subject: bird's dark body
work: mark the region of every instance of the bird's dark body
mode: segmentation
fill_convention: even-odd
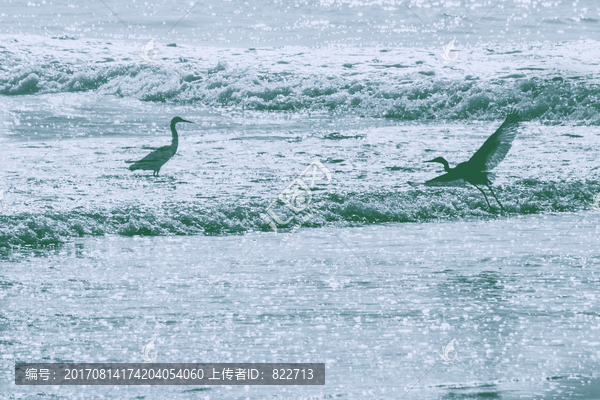
[[[435,178],[427,182],[449,182],[462,179],[463,180],[474,185],[487,185],[491,183],[491,181],[488,176],[491,173],[487,172],[478,171],[472,168],[467,162],[463,162],[458,164],[455,168],[451,169],[449,167],[449,172],[437,178]]]
[[[131,171],[140,170],[153,170],[153,176],[158,176],[159,173],[162,166],[176,154],[178,146],[178,135],[174,125],[179,122],[193,123],[190,121],[184,120],[180,117],[176,117],[171,120],[172,142],[170,146],[163,146],[157,149],[142,159],[132,164],[129,168]]]
[[[152,174],[157,176],[161,168],[176,152],[176,148],[172,148],[171,146],[163,146],[149,154],[147,156],[131,165],[129,168],[131,171],[140,170],[151,170],[155,172]]]
[[[463,180],[473,185],[482,192],[489,206],[491,207],[485,193],[478,185],[483,185],[487,186],[502,209],[504,209],[494,193],[491,187],[490,171],[504,159],[509,150],[516,135],[519,120],[519,116],[516,110],[511,110],[508,114],[504,122],[495,133],[490,136],[476,153],[467,161],[459,164],[454,168],[450,168],[448,163],[442,156],[425,162],[436,162],[444,165],[445,174],[430,180],[425,184],[439,184],[459,180]]]

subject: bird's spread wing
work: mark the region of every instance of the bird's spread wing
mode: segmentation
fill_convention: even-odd
[[[450,173],[445,174],[432,179],[425,182],[425,185],[433,185],[454,181],[462,178],[458,177],[454,174]]]
[[[513,141],[516,135],[519,121],[519,115],[517,110],[513,109],[508,114],[504,122],[497,130],[494,134],[489,137],[481,147],[471,158],[467,163],[479,168],[480,171],[489,171],[496,167],[505,157],[510,149]]]

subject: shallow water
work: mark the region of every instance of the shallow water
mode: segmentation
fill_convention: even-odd
[[[323,205],[320,212],[303,224],[310,227],[349,226],[391,222],[416,222],[468,218],[494,218],[483,197],[474,187],[425,187],[420,184],[440,174],[441,167],[421,162],[444,154],[452,165],[469,158],[490,133],[489,124],[408,124],[385,120],[348,119],[341,123],[325,117],[274,117],[268,122],[263,118],[232,118],[228,125],[212,114],[199,113],[188,107],[163,106],[165,113],[187,115],[199,124],[178,124],[181,136],[178,154],[164,166],[158,179],[146,172],[132,174],[126,168],[125,160],[140,158],[151,149],[170,143],[170,137],[161,129],[142,123],[128,123],[128,129],[98,121],[80,127],[76,138],[65,138],[59,142],[31,140],[26,133],[18,134],[4,146],[10,168],[5,172],[16,188],[5,196],[7,205],[0,230],[5,248],[15,245],[59,244],[82,235],[118,234],[128,236],[139,234],[158,236],[200,234],[211,235],[273,230],[260,215],[275,201],[272,207],[284,220],[294,215],[277,196],[316,158],[332,173],[332,186],[340,188]],[[525,122],[522,126],[509,155],[496,169],[495,193],[510,214],[522,215],[589,210],[595,194],[600,190],[597,171],[599,127],[547,126]],[[128,105],[113,99],[96,111],[106,119],[105,107],[122,112]],[[23,173],[50,150],[52,154],[35,167],[35,173],[23,178]],[[313,203],[325,198],[317,191]],[[153,137],[139,133],[149,129]],[[313,128],[309,132],[304,127],[307,123]]]
[[[209,237],[204,236],[127,238],[113,237],[79,239],[61,249],[10,253],[3,263],[4,321],[13,328],[3,333],[2,342],[8,351],[3,362],[7,367],[14,361],[137,362],[142,344],[157,334],[158,362],[326,362],[327,375],[325,387],[198,387],[199,398],[332,398],[400,398],[408,391],[406,398],[595,398],[600,392],[600,381],[596,369],[600,352],[600,316],[598,306],[598,214],[586,213],[515,217],[490,220],[398,224],[338,229],[301,229],[284,244],[276,234]],[[40,393],[41,397],[95,398],[109,391],[109,387],[66,387],[42,388],[14,387],[10,372],[1,377],[13,395]],[[108,398],[190,398],[189,387],[114,387]],[[442,365],[438,352],[452,339],[456,339],[457,361]]]

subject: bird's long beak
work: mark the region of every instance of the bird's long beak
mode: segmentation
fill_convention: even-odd
[[[190,123],[194,123],[195,122],[184,120],[180,121],[183,122]]]
[[[427,163],[434,162],[434,160],[430,160],[426,161],[423,161],[423,163]]]

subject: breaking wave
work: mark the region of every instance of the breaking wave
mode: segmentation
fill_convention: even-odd
[[[166,205],[155,210],[132,206],[99,211],[89,211],[75,210],[37,214],[26,213],[0,217],[0,247],[58,245],[72,237],[113,235],[128,236],[218,235],[241,234],[254,231],[274,232],[267,220],[262,218],[269,203],[251,202],[241,205],[237,203],[223,201],[208,206],[189,203]],[[426,187],[397,192],[383,191],[375,193],[343,193],[331,195],[318,210],[303,221],[306,212],[294,214],[282,204],[271,210],[283,220],[296,216],[288,224],[278,226],[278,233],[288,232],[299,222],[303,228],[313,228],[325,226],[356,226],[387,223],[422,222],[437,220],[452,220],[468,218],[497,218],[499,214],[497,209],[490,211],[480,193],[471,188],[453,187],[434,188]],[[552,212],[574,212],[590,208],[594,194],[600,191],[600,182],[543,182],[535,180],[522,180],[509,187],[497,187],[495,191],[508,213],[514,215],[538,214]]]
[[[200,71],[191,66],[181,66],[176,74],[171,69],[155,65],[123,64],[116,65],[107,64],[75,69],[68,65],[56,64],[43,64],[19,68],[19,72],[10,73],[0,77],[0,94],[8,96],[50,93],[95,91],[150,102],[168,102],[198,104],[219,108],[233,108],[260,111],[295,112],[321,112],[348,113],[381,118],[395,118],[405,120],[460,120],[476,118],[483,120],[497,119],[499,111],[510,105],[516,106],[521,110],[523,119],[536,119],[551,124],[570,122],[587,125],[600,125],[600,86],[580,76],[564,76],[549,74],[531,77],[524,74],[516,74],[484,80],[469,77],[457,79],[437,77],[435,71],[426,76],[416,70],[392,77],[376,73],[361,77],[328,71],[320,73],[296,72],[261,72],[255,69],[235,70],[220,64],[219,68]]]

